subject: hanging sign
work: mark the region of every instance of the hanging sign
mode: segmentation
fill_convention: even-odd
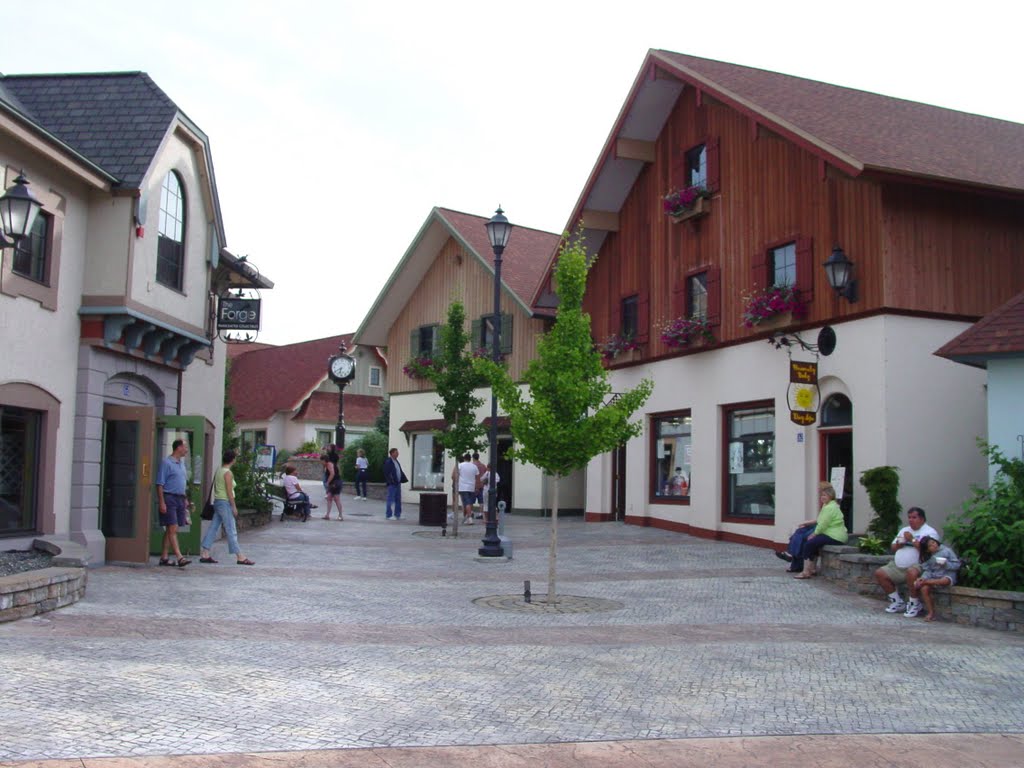
[[[218,330],[260,330],[261,300],[221,296],[219,300],[217,319]]]
[[[793,423],[803,426],[809,426],[815,423],[820,399],[820,391],[818,385],[817,363],[790,359],[790,382],[787,392],[787,400],[790,411],[790,418]]]

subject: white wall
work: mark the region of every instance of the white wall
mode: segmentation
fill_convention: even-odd
[[[820,471],[819,423],[805,428],[791,423],[785,397],[789,381],[789,355],[761,340],[611,372],[612,391],[631,389],[647,376],[656,384],[644,414],[687,409],[692,410],[693,466],[690,506],[648,503],[650,424],[645,415],[644,433],[627,444],[627,516],[650,516],[670,523],[689,524],[704,530],[785,542],[797,522],[817,516],[815,487]],[[984,428],[983,375],[964,366],[952,366],[931,353],[965,328],[965,323],[880,316],[836,326],[837,348],[833,355],[818,359],[821,403],[837,391],[849,397],[853,405],[854,481],[853,487],[854,531],[863,531],[874,514],[858,478],[863,470],[888,463],[900,467],[902,504],[923,506],[939,525],[984,475],[973,440]],[[776,517],[774,526],[722,522],[722,406],[769,399],[776,403]],[[588,466],[586,511],[596,513],[611,511],[610,457],[602,455]],[[793,351],[793,359],[814,361],[814,353]],[[810,343],[816,339],[816,328],[801,335]]]
[[[1003,454],[1009,458],[1022,458],[1022,445],[1017,436],[1024,435],[1024,358],[989,360],[987,373],[988,441],[999,448]],[[995,474],[995,467],[990,467],[990,480]]]

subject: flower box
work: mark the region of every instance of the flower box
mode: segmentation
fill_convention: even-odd
[[[697,219],[708,214],[710,210],[710,201],[708,198],[698,197],[692,207],[688,209],[684,209],[679,212],[668,212],[674,224],[689,220]]]
[[[759,330],[772,330],[788,326],[793,323],[793,315],[792,311],[788,311],[763,319],[754,327]]]
[[[796,289],[789,285],[782,285],[756,291],[743,297],[744,307],[741,317],[744,327],[759,330],[791,325],[794,319],[806,317],[807,306]]]

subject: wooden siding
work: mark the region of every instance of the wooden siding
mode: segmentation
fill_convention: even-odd
[[[411,356],[410,333],[418,327],[435,323],[442,326],[447,320],[448,308],[453,301],[460,300],[465,306],[468,334],[473,320],[493,312],[493,273],[483,266],[476,257],[468,253],[453,239],[449,238],[428,270],[417,290],[394,322],[388,334],[388,383],[390,393],[428,391],[434,388],[428,381],[411,379],[401,370]],[[502,291],[501,312],[513,315],[512,332],[513,340],[511,352],[507,358],[510,373],[518,379],[530,360],[535,356],[536,343],[543,330],[543,320],[531,318],[507,290]]]
[[[1020,203],[921,187],[904,187],[866,177],[855,179],[822,164],[814,155],[710,98],[698,106],[692,89],[685,90],[656,143],[656,159],[642,170],[619,214],[619,231],[608,233],[591,273],[585,303],[597,341],[615,332],[616,307],[623,296],[649,293],[651,333],[642,355],[657,356],[673,352],[660,341],[659,326],[676,315],[672,293],[688,273],[707,266],[721,266],[721,324],[715,331],[720,342],[748,338],[759,331],[742,326],[744,295],[756,288],[756,267],[770,245],[807,238],[810,242],[810,268],[803,271],[811,284],[808,323],[832,322],[885,307],[932,313],[982,315],[1024,286],[1021,255],[1024,251],[1024,207]],[[679,152],[714,138],[719,142],[719,190],[709,202],[711,211],[701,218],[678,224],[662,212],[662,197],[671,187]],[[828,285],[822,266],[837,243],[854,263],[860,296],[855,305],[837,296]]]

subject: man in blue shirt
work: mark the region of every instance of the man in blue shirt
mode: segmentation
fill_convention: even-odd
[[[162,460],[157,473],[156,484],[159,506],[159,520],[165,531],[163,538],[160,565],[184,567],[192,562],[181,555],[177,535],[178,527],[189,523],[188,511],[190,504],[187,498],[187,475],[185,465],[185,457],[188,452],[188,445],[184,440],[178,439],[172,443],[172,453]],[[167,555],[170,548],[176,556],[176,561],[172,562]]]

